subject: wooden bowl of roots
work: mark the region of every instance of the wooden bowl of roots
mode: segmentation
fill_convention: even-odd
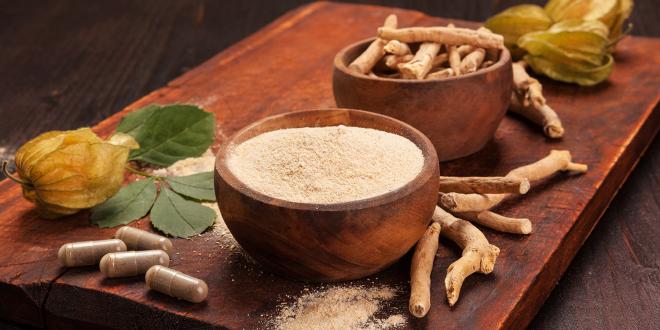
[[[467,156],[483,148],[492,137],[503,118],[509,105],[512,89],[512,76],[511,57],[508,50],[502,49],[496,62],[492,65],[474,72],[454,77],[421,80],[399,79],[367,76],[349,69],[348,65],[363,52],[374,39],[370,38],[350,45],[340,51],[334,59],[333,84],[333,91],[337,106],[365,110],[393,117],[409,124],[418,129],[430,139],[436,148],[440,162]]]
[[[216,159],[215,172],[215,191],[223,218],[230,231],[242,248],[255,260],[271,271],[289,278],[315,282],[339,281],[361,278],[383,270],[394,263],[413,247],[429,225],[438,195],[439,164],[435,149],[427,137],[411,126],[393,118],[364,111],[341,109],[326,109],[287,113],[269,117],[254,123],[235,134],[221,146]],[[249,187],[234,175],[228,165],[228,157],[234,148],[249,139],[266,132],[288,128],[339,126],[337,125],[371,128],[403,136],[413,142],[421,150],[424,157],[421,172],[412,180],[398,189],[374,197],[342,203],[328,204],[298,203],[267,196]]]

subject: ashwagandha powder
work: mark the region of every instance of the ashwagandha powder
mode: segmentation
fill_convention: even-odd
[[[284,129],[268,132],[249,139],[231,150],[227,165],[237,178],[251,188],[269,196],[295,202],[330,204],[358,200],[381,195],[401,187],[412,180],[420,173],[424,159],[422,152],[413,142],[402,136],[373,129],[343,126]]]
[[[397,290],[388,286],[366,287],[355,285],[337,286],[323,290],[313,291],[304,294],[293,303],[281,306],[278,314],[269,326],[281,330],[312,330],[316,329],[333,330],[354,330],[391,329],[399,328],[406,324],[405,315],[399,314],[377,317],[379,311],[384,303],[396,296]]]

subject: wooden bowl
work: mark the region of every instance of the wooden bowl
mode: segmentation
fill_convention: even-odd
[[[392,118],[363,111],[343,109],[331,109],[288,113],[263,119],[239,131],[221,146],[216,158],[215,173],[215,191],[223,218],[232,234],[249,255],[272,271],[287,277],[308,281],[336,281],[360,278],[377,272],[391,265],[406,253],[423,234],[429,223],[437,201],[438,191],[439,164],[434,147],[424,135],[413,127]],[[397,190],[371,198],[343,203],[325,204],[296,203],[267,196],[246,186],[228,168],[227,161],[229,154],[234,147],[251,138],[266,132],[286,128],[335,126],[342,125],[377,129],[406,137],[420,148],[425,159],[420,174],[413,180]]]
[[[373,38],[352,44],[339,52],[334,59],[333,90],[337,106],[342,107],[366,110],[393,117],[409,124],[423,132],[433,143],[441,161],[454,159],[469,155],[481,149],[493,136],[509,105],[512,89],[512,73],[510,53],[506,49],[502,50],[498,62],[489,67],[470,74],[442,79],[424,80],[409,80],[371,77],[356,73],[348,69],[347,65],[366,49]]]

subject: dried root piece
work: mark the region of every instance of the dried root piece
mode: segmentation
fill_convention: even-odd
[[[349,66],[350,69],[363,74],[368,74],[376,64],[385,54],[384,48],[387,43],[387,41],[380,38],[376,38],[361,55],[356,58]],[[384,27],[389,28],[396,28],[398,19],[396,15],[392,14],[387,17],[384,23]]]
[[[532,231],[532,224],[530,220],[525,218],[512,218],[500,215],[491,211],[483,211],[479,212],[470,212],[456,213],[456,216],[498,231],[515,234],[530,234]]]
[[[462,256],[448,267],[445,283],[447,298],[450,306],[453,306],[458,300],[463,282],[470,275],[476,272],[487,274],[492,272],[498,255],[500,251],[498,247],[491,245],[481,231],[469,222],[455,217],[437,206],[433,215],[433,220],[441,224],[441,234],[453,241],[463,250]]]
[[[552,150],[548,156],[534,163],[514,169],[505,176],[511,178],[525,178],[530,181],[536,181],[550,176],[557,172],[564,171],[571,171],[579,173],[584,173],[588,169],[587,165],[575,163],[572,162],[570,152],[565,150]],[[488,210],[499,204],[511,194],[506,193],[502,194],[472,194],[450,193],[441,193],[440,200],[440,205],[444,208],[452,212],[478,212]]]
[[[448,55],[447,53],[443,53],[438,55],[433,59],[432,63],[432,67],[437,67],[442,65],[446,62],[448,61]]]
[[[482,194],[493,193],[497,194],[504,193],[523,194],[527,193],[530,187],[529,180],[525,178],[507,177],[458,177],[440,176],[439,192],[453,192],[467,194],[473,193]]]
[[[494,61],[488,60],[486,61],[484,61],[480,67],[480,69],[486,68],[493,65],[494,63]]]
[[[450,67],[452,70],[453,74],[457,76],[461,74],[460,66],[461,62],[461,56],[459,52],[458,51],[458,45],[447,45],[448,62]],[[451,23],[446,27],[451,28],[455,28],[454,24]]]
[[[409,311],[416,317],[421,318],[425,316],[429,310],[430,306],[430,295],[431,275],[433,264],[438,248],[438,240],[441,228],[440,223],[434,222],[428,228],[423,236],[418,242],[412,258],[410,281],[411,289],[409,304]]]
[[[401,55],[403,56],[395,55],[386,55],[384,58],[384,62],[386,66],[392,69],[398,70],[398,65],[401,64],[409,62],[415,57],[411,54],[406,54],[408,55]]]
[[[484,60],[486,52],[483,48],[478,48],[466,56],[461,61],[460,66],[460,70],[461,74],[464,74],[474,72],[478,69]]]
[[[388,40],[397,40],[408,43],[415,42],[432,42],[440,44],[457,45],[470,45],[482,48],[495,48],[499,49],[503,48],[503,37],[493,33],[462,28],[450,27],[413,27],[400,29],[385,27],[378,28],[378,37]]]
[[[556,112],[546,104],[546,101],[542,94],[542,86],[538,80],[529,76],[526,71],[526,64],[523,60],[513,63],[513,74],[514,92],[512,95],[510,109],[512,112],[517,113],[537,124],[543,127],[545,135],[551,138],[558,138],[562,137],[564,133],[564,129],[560,120]]]
[[[420,46],[414,57],[411,61],[400,66],[399,68],[404,78],[424,79],[432,67],[432,63],[440,49],[440,44],[428,42],[423,42]]]
[[[444,68],[446,69],[439,70],[428,74],[425,79],[433,79],[446,78],[454,75],[453,69],[449,68]]]
[[[412,53],[408,45],[397,40],[390,40],[384,47],[385,52],[395,55],[404,56],[402,55],[412,54]]]

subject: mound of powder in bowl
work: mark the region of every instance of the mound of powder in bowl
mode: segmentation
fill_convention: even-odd
[[[402,136],[373,129],[343,126],[330,126],[283,129],[264,133],[248,140],[235,147],[228,157],[228,167],[233,174],[250,188],[272,197],[294,202],[329,204],[359,200],[381,195],[401,187],[415,178],[421,171],[424,160],[422,152],[413,142]]]

